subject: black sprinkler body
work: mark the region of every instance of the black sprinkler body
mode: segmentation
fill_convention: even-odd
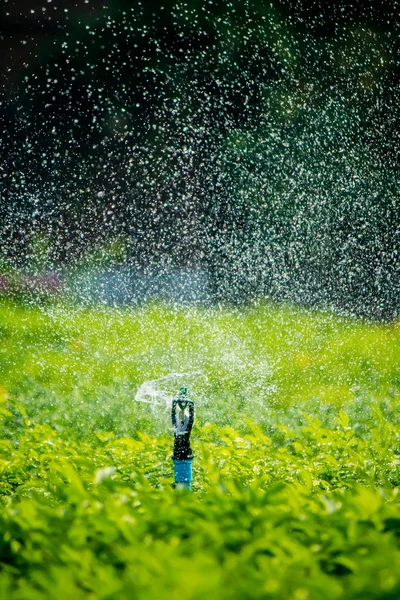
[[[190,489],[192,478],[192,467],[193,453],[190,444],[190,436],[194,421],[194,402],[187,397],[187,388],[181,388],[179,396],[172,401],[171,417],[174,434],[174,451],[173,455],[175,482],[178,487],[185,487]]]

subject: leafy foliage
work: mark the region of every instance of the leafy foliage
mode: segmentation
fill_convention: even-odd
[[[358,417],[362,411],[367,411],[370,398],[378,400],[394,397],[398,391],[400,368],[400,331],[397,323],[381,325],[336,317],[328,312],[313,312],[261,303],[245,310],[193,307],[186,308],[153,304],[144,305],[138,309],[80,308],[51,304],[38,309],[3,303],[0,312],[0,350],[1,386],[22,400],[30,415],[50,423],[68,436],[101,429],[118,431],[122,435],[132,435],[141,428],[153,433],[165,428],[165,415],[155,416],[146,405],[134,402],[135,392],[142,383],[172,373],[198,374],[197,378],[189,381],[189,388],[195,393],[198,420],[241,428],[244,416],[263,423],[286,420],[285,414],[300,403],[307,410],[316,410],[328,420],[331,406],[343,406]]]
[[[10,305],[2,307],[3,386],[0,390],[0,561],[0,598],[12,600],[57,598],[74,599],[247,598],[310,600],[332,599],[393,600],[400,594],[400,512],[398,490],[400,475],[400,408],[397,397],[398,355],[398,329],[348,322],[321,314],[309,315],[288,309],[258,307],[241,314],[226,312],[207,314],[204,320],[186,310],[149,306],[136,312],[90,311],[90,318],[74,310],[47,309],[47,314]],[[167,435],[166,416],[155,417],[148,405],[128,402],[128,387],[110,387],[123,351],[132,354],[124,373],[134,387],[143,375],[134,359],[134,349],[146,356],[149,377],[163,370],[162,349],[172,343],[172,353],[181,351],[181,367],[187,367],[190,346],[198,354],[202,343],[215,364],[208,384],[198,384],[198,419],[192,435],[195,454],[193,493],[173,490],[172,441]],[[248,334],[250,347],[267,334],[282,355],[274,407],[264,395],[265,409],[242,395],[240,371],[231,356],[230,381],[205,339],[208,326],[220,332],[241,318],[246,322],[236,328],[238,340]],[[358,384],[358,400],[339,393],[321,394],[319,403],[311,399],[318,389],[330,388],[319,368],[301,376],[316,356],[324,357],[333,378],[342,374],[342,391]],[[293,361],[286,327],[296,322],[303,353]],[[214,390],[214,409],[201,402],[205,391]],[[304,399],[302,403],[284,397],[292,387]],[[219,398],[218,374],[229,392]],[[288,381],[290,364],[300,380],[297,389],[293,378]],[[235,411],[234,427],[227,424]],[[154,328],[144,330],[150,318]],[[262,335],[255,334],[262,322]],[[153,435],[163,426],[164,434]],[[105,337],[110,345],[104,353]],[[350,348],[354,364],[349,365]]]

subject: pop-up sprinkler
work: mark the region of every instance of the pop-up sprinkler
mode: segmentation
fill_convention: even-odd
[[[193,454],[190,445],[190,435],[194,420],[194,402],[187,397],[187,388],[181,388],[178,397],[173,400],[172,405],[171,415],[174,434],[174,451],[173,456],[175,483],[178,487],[185,487],[191,490],[192,472],[192,466]]]

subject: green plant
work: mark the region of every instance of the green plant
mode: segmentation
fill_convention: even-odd
[[[2,381],[0,391],[0,598],[10,600],[79,599],[108,600],[177,598],[299,600],[396,600],[400,592],[400,509],[398,499],[400,451],[398,384],[398,326],[383,327],[271,306],[261,306],[243,311],[192,310],[150,305],[137,310],[80,310],[64,306],[37,310],[4,303],[0,312],[0,348]],[[134,391],[145,378],[156,378],[174,367],[180,356],[181,370],[194,368],[194,354],[209,378],[200,378],[194,387],[199,414],[191,437],[195,454],[193,493],[173,490],[172,435],[168,435],[168,414],[152,412],[149,405],[133,402]],[[255,374],[269,378],[276,385],[274,398],[241,365],[256,363]],[[261,370],[266,353],[274,370]],[[230,348],[230,368],[223,360]]]

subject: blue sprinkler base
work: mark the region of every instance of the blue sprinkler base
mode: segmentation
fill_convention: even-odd
[[[177,487],[184,487],[190,490],[191,489],[192,473],[192,465],[193,459],[189,459],[179,460],[173,459],[174,469],[175,483]]]

